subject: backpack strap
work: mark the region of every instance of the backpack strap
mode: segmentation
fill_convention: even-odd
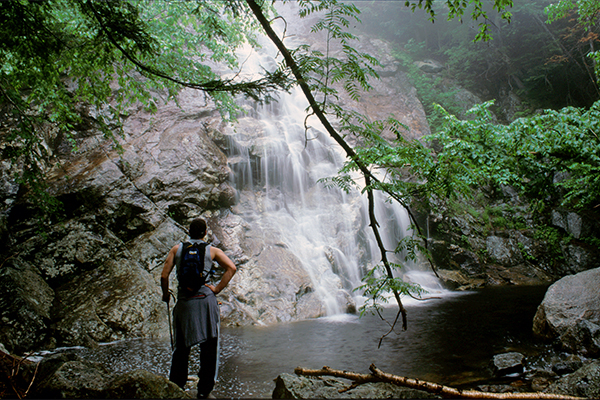
[[[185,242],[180,242],[178,246],[178,249],[175,256],[175,266],[178,268],[180,263],[183,249],[184,245]]]

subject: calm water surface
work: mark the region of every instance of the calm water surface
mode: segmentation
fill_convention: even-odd
[[[407,306],[408,314],[408,330],[395,332],[386,337],[378,349],[379,338],[390,329],[378,316],[366,315],[361,318],[351,315],[281,324],[265,327],[222,328],[220,379],[213,393],[217,396],[242,398],[265,397],[270,398],[274,387],[274,380],[280,373],[293,373],[294,367],[319,368],[326,365],[332,368],[367,373],[371,362],[386,372],[453,385],[482,380],[490,379],[489,362],[495,354],[510,351],[519,351],[528,356],[536,356],[545,348],[533,340],[531,333],[533,317],[547,287],[498,287],[460,294]],[[162,340],[138,339],[107,344],[95,349],[82,349],[76,350],[87,359],[104,362],[117,373],[142,368],[167,377],[170,363],[170,343],[168,338]],[[197,372],[197,355],[193,351],[190,374]],[[384,310],[384,316],[392,321],[395,315],[394,308]]]

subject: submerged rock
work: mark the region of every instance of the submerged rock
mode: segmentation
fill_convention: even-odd
[[[524,362],[525,358],[523,354],[516,352],[510,352],[499,354],[494,356],[492,362],[493,369],[496,376],[505,376],[515,374],[522,374],[524,370]]]

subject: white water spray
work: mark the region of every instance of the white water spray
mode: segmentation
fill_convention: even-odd
[[[232,180],[241,197],[245,195],[255,200],[254,210],[244,210],[245,215],[252,213],[252,223],[273,233],[283,245],[299,259],[312,280],[313,287],[325,306],[327,315],[345,313],[344,300],[350,292],[359,306],[364,300],[352,290],[361,285],[361,279],[367,269],[381,261],[381,254],[369,225],[367,199],[356,190],[348,194],[337,188],[328,188],[318,180],[335,176],[344,162],[345,155],[315,117],[306,118],[308,103],[298,88],[290,93],[281,93],[278,101],[267,105],[247,104],[248,116],[241,118],[237,132],[232,136],[230,162],[233,173]],[[399,204],[386,202],[377,195],[376,215],[386,248],[393,250],[401,238],[411,233],[408,229],[410,222],[406,211]],[[257,76],[264,66],[275,66],[275,52],[263,50],[260,54],[246,48],[247,53],[240,56],[245,60],[244,71],[248,77]],[[427,278],[426,289],[439,288],[431,273],[407,273],[406,277],[417,283]],[[398,258],[394,262],[405,263]],[[267,42],[264,49],[270,49]]]

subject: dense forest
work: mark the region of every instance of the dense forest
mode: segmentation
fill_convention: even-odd
[[[488,9],[491,40],[474,42],[475,23],[471,21],[446,20],[440,17],[433,23],[425,18],[426,16],[394,2],[360,2],[364,27],[368,29],[377,26],[375,33],[399,45],[398,51],[415,60],[432,58],[445,64],[447,76],[452,76],[462,84],[478,93],[486,100],[496,98],[504,91],[513,91],[526,102],[529,112],[542,108],[557,109],[568,106],[589,108],[600,96],[594,68],[594,60],[589,56],[598,46],[597,26],[581,24],[574,11],[559,20],[552,21],[545,9],[552,2],[544,0],[536,0],[523,4],[515,3],[510,10],[512,15],[509,23]],[[443,12],[442,3],[435,3],[439,13]]]

